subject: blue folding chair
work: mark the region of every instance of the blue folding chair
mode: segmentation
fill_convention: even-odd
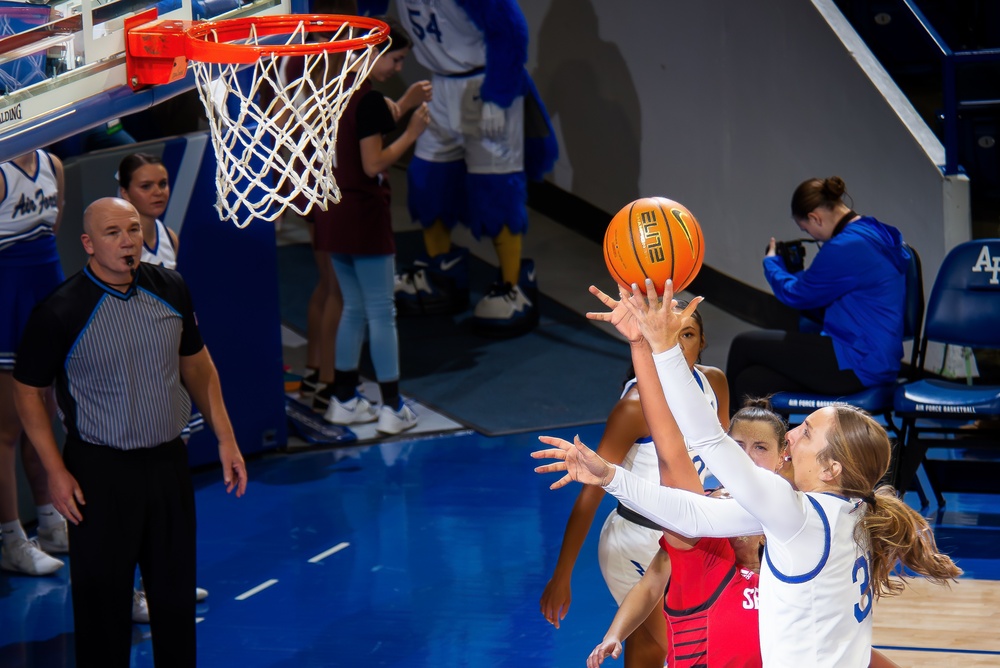
[[[897,381],[868,388],[858,393],[839,396],[799,392],[780,392],[773,395],[771,401],[774,410],[790,420],[792,415],[807,413],[835,403],[845,403],[862,409],[872,415],[883,419],[889,432],[894,436],[894,450],[898,449],[903,437],[903,427],[894,420],[893,412],[895,394],[901,383],[914,379],[911,375],[918,365],[918,345],[921,338],[921,326],[923,321],[925,304],[921,263],[919,255],[914,249],[904,243],[911,257],[906,274],[906,301],[904,315],[904,341],[913,341],[913,348],[908,367]],[[927,505],[927,500],[922,491],[918,489],[923,505]]]
[[[986,385],[949,381],[930,376],[926,369],[926,351],[929,340],[955,346],[1000,350],[1000,239],[981,239],[961,244],[948,253],[938,273],[928,302],[918,370],[925,377],[897,388],[894,401],[894,412],[903,422],[903,446],[896,464],[894,485],[902,492],[913,482],[919,466],[923,463],[939,505],[944,506],[943,490],[998,493],[997,476],[1000,460],[973,459],[967,451],[961,459],[946,460],[926,459],[928,448],[968,449],[989,448],[996,450],[1000,444],[1000,430],[975,422],[1000,420],[1000,385]]]

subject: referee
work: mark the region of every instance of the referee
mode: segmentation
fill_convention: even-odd
[[[53,504],[68,521],[77,666],[128,667],[132,638],[131,604],[135,566],[141,566],[150,609],[154,659],[158,666],[195,666],[195,513],[193,488],[181,431],[188,421],[193,397],[217,438],[226,491],[242,497],[247,481],[246,469],[223,402],[218,373],[201,338],[186,284],[178,273],[140,262],[142,239],[139,214],[123,199],[104,197],[85,209],[82,243],[90,259],[85,268],[67,280],[35,308],[26,325],[14,372],[15,396],[18,412],[47,472]],[[46,389],[53,385],[67,434],[63,454],[59,452],[45,403]]]

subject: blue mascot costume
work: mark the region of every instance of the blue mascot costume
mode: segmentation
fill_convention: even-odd
[[[433,74],[432,125],[416,140],[415,155],[408,168],[409,208],[412,218],[422,226],[426,253],[397,278],[395,297],[400,314],[457,313],[468,307],[468,249],[452,245],[451,230],[458,224],[465,224],[477,239],[485,235],[494,242],[500,269],[499,279],[473,309],[477,331],[494,336],[514,336],[532,329],[538,322],[538,294],[533,261],[522,258],[522,238],[527,229],[527,178],[538,180],[553,167],[558,151],[551,123],[525,67],[528,42],[527,23],[515,0],[398,0],[399,19],[411,37],[416,59]],[[384,12],[388,2],[360,2],[362,13]]]

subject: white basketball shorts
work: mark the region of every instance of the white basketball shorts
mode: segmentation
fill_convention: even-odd
[[[658,542],[663,532],[632,523],[613,510],[606,519],[602,528],[598,549],[599,565],[608,588],[619,606],[633,586],[638,582],[648,567],[652,559],[660,548]]]
[[[495,141],[483,137],[479,125],[482,114],[482,101],[479,94],[485,74],[479,74],[468,77],[451,77],[433,75],[433,97],[429,105],[431,124],[417,140],[415,151],[417,157],[430,162],[451,162],[465,159],[468,173],[477,174],[505,174],[524,171],[524,126],[523,97],[517,97],[507,110],[504,135]]]

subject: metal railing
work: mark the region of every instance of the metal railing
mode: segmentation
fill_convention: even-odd
[[[963,108],[972,108],[995,105],[1000,107],[1000,100],[977,100],[961,101],[957,90],[956,71],[961,66],[978,63],[991,62],[1000,62],[1000,48],[957,51],[952,50],[919,8],[914,0],[901,0],[913,18],[936,48],[942,64],[943,90],[943,120],[945,156],[944,174],[949,175],[959,174],[961,170],[959,163],[959,110]]]

